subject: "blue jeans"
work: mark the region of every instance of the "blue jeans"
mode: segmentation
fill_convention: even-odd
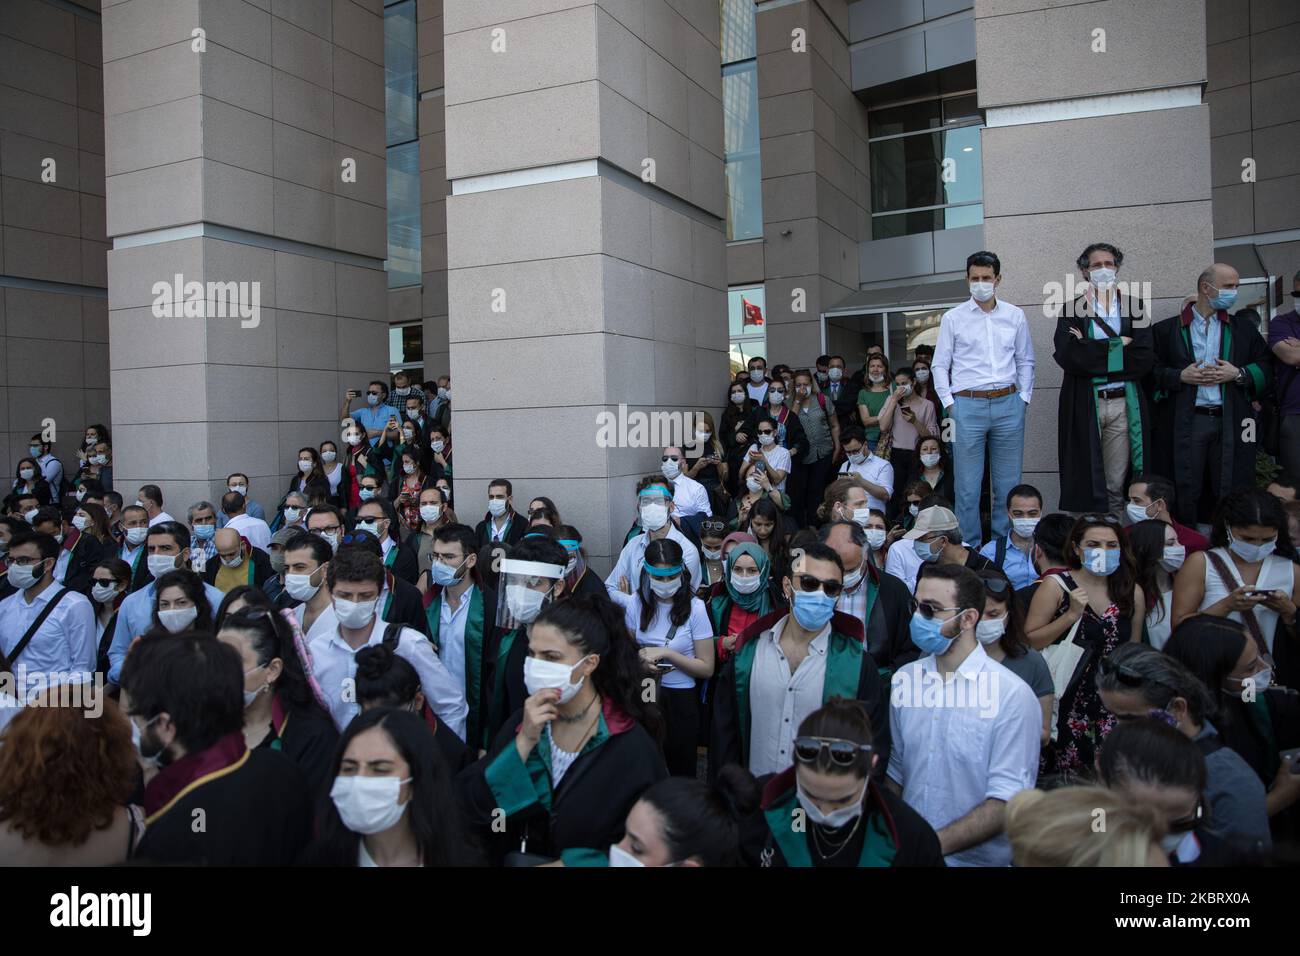
[[[989,454],[992,497],[991,512],[992,533],[995,537],[1008,534],[1009,524],[1005,504],[1008,493],[1021,481],[1024,424],[1026,405],[1018,392],[993,399],[986,399],[956,396],[950,410],[954,423],[954,473],[955,509],[965,543],[978,546],[981,541],[980,497],[987,441]]]

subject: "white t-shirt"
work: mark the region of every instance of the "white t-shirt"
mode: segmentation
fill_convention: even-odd
[[[649,626],[645,631],[640,630],[640,602],[639,595],[610,592],[614,601],[623,607],[628,628],[635,636],[639,646],[665,646],[671,624],[669,616],[670,604],[658,602]],[[713,640],[713,627],[703,600],[693,596],[689,618],[677,630],[667,647],[687,657],[695,657],[695,641]],[[696,679],[676,668],[664,672],[662,686],[673,689],[687,689],[695,687]]]
[[[776,486],[778,490],[784,492],[792,465],[792,458],[787,448],[777,444],[774,444],[765,449],[758,446],[763,453],[767,466],[785,472],[786,477]]]

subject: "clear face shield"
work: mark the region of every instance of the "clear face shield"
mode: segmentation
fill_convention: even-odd
[[[642,531],[649,532],[659,531],[670,521],[673,497],[665,485],[649,485],[638,494],[638,507],[637,522]]]
[[[581,543],[575,539],[558,539],[558,543],[565,549],[568,559],[565,569],[566,590],[571,594],[586,570],[586,563],[581,551]]]
[[[512,630],[522,625],[530,625],[545,606],[555,600],[555,584],[566,576],[564,566],[540,562],[506,559],[500,561],[498,585],[497,626]]]

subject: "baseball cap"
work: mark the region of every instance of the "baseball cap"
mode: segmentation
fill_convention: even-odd
[[[912,529],[903,536],[905,540],[916,540],[933,533],[954,531],[959,529],[959,522],[953,511],[937,505],[921,510]]]

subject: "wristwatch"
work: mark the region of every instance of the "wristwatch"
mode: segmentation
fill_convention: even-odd
[[[1234,383],[1239,386],[1245,386],[1247,383],[1247,375],[1245,369],[1240,369]]]

